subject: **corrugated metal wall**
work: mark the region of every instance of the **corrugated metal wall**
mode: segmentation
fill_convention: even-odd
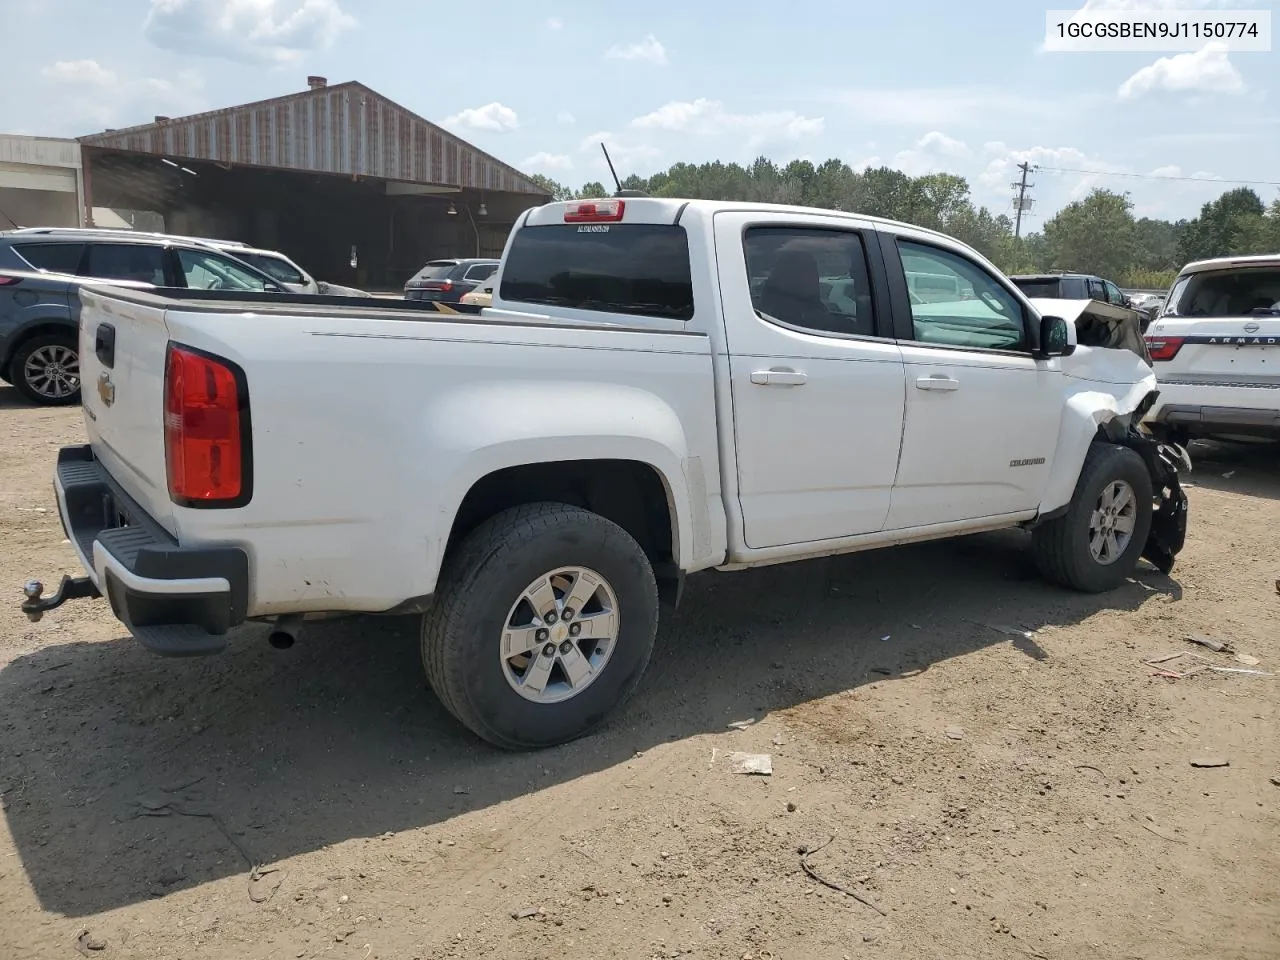
[[[259,103],[81,138],[85,145],[183,158],[335,174],[346,174],[504,192],[541,194],[539,188],[515,169],[491,157],[354,81]]]

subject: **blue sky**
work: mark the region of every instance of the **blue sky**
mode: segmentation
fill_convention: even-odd
[[[1009,0],[897,0],[891,3],[661,0],[624,4],[602,0],[492,0],[480,6],[395,0],[0,0],[9,43],[0,66],[0,131],[73,136],[304,90],[307,74],[360,81],[511,164],[572,184],[607,179],[598,144],[605,139],[622,173],[650,174],[677,161],[840,158],[856,166],[885,164],[915,174],[938,170],[966,175],[978,201],[1007,212],[1015,164],[1026,158],[1045,167],[1132,174],[1280,180],[1280,53],[1043,53],[1045,6],[1071,8],[1070,0],[1040,4]],[[1228,185],[1040,170],[1032,178],[1037,202],[1030,228],[1096,184],[1131,192],[1139,215],[1189,217]],[[1089,0],[1089,7],[1266,9],[1266,0]],[[1277,186],[1257,186],[1266,202],[1280,197]]]

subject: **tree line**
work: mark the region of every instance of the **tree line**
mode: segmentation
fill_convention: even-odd
[[[1100,188],[1062,208],[1037,231],[1015,238],[1012,218],[975,204],[965,177],[936,172],[916,177],[885,167],[855,171],[836,158],[817,165],[800,159],[781,166],[762,156],[748,166],[717,161],[699,164],[679,163],[648,178],[629,176],[621,186],[654,196],[796,204],[878,216],[939,230],[973,246],[1008,274],[1059,271],[1097,274],[1129,288],[1166,288],[1184,263],[1210,257],[1280,252],[1280,198],[1268,205],[1248,186],[1230,190],[1203,206],[1197,218],[1172,221],[1134,216],[1130,195]],[[577,190],[538,174],[532,178],[556,200],[610,196],[614,192],[595,180]]]

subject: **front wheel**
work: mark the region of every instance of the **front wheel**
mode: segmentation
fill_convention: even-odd
[[[658,592],[650,562],[634,538],[613,522],[575,506],[540,502],[511,509],[492,517],[469,535],[446,566],[437,589],[435,605],[423,619],[422,654],[429,682],[444,705],[458,720],[483,739],[505,749],[532,749],[567,742],[588,733],[634,692],[653,650],[658,617]]]
[[[54,334],[33,337],[19,346],[12,359],[10,370],[10,382],[30,401],[44,405],[68,405],[79,401],[81,393],[78,347],[74,337]]]
[[[1153,486],[1143,458],[1129,448],[1101,442],[1092,444],[1087,455],[1071,501],[1066,513],[1035,528],[1032,533],[1033,550],[1039,570],[1048,580],[1084,592],[1104,592],[1118,587],[1136,569],[1150,532],[1153,510]]]

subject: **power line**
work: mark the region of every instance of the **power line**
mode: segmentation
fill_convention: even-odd
[[[1039,165],[1038,169],[1055,172],[1062,172],[1100,176],[1109,176],[1153,180],[1164,180],[1209,183],[1255,185],[1280,187],[1280,181],[1273,181],[1221,178],[1130,173],[1110,171],[1086,170],[1071,168],[1061,168]]]

